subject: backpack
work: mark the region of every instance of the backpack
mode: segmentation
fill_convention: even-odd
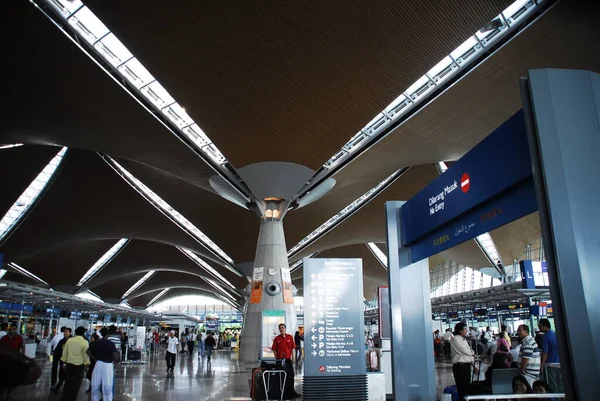
[[[454,385],[450,385],[452,386],[447,386],[443,391],[443,393],[450,394],[452,395],[452,400],[454,401],[458,401],[458,394],[457,387]]]

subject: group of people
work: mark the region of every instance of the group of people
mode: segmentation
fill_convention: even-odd
[[[194,332],[187,334],[189,335],[182,334],[180,341],[176,335],[175,330],[171,330],[168,334],[167,341],[166,359],[167,365],[167,373],[172,373],[174,369],[177,355],[180,351],[180,344],[181,346],[181,352],[185,353],[188,352],[191,357],[193,354],[193,346],[189,346],[197,341],[199,346],[198,353],[198,358],[202,358],[207,357],[207,361],[210,362],[213,350],[216,348],[217,344],[212,332],[207,334],[204,330],[197,334]],[[188,345],[188,351],[185,351],[184,343]]]
[[[70,327],[62,326],[59,333],[53,338],[51,343],[53,359],[51,378],[52,392],[58,393],[63,385],[61,401],[72,401],[76,400],[87,369],[87,378],[91,381],[87,392],[91,392],[92,401],[97,401],[101,398],[105,401],[112,401],[114,394],[114,367],[121,359],[119,350],[122,345],[122,335],[117,332],[116,326],[112,325],[107,328],[102,328],[99,333],[89,334],[89,341],[86,337],[87,329],[81,326],[76,328],[74,334]]]
[[[465,323],[458,323],[450,340],[454,378],[460,401],[467,394],[490,394],[492,390],[491,386],[493,372],[498,369],[513,368],[519,369],[519,375],[513,381],[513,390],[517,393],[549,392],[549,385],[540,379],[546,376],[545,367],[547,363],[559,363],[558,347],[555,335],[548,319],[540,319],[538,327],[543,334],[540,338],[539,343],[531,336],[529,326],[525,325],[520,325],[517,330],[519,345],[516,350],[512,349],[510,339],[506,330],[506,326],[501,326],[501,330],[495,342],[488,327],[484,333],[489,333],[489,338],[486,344],[491,349],[495,350],[492,357],[492,362],[485,373],[485,381],[471,383],[471,368],[474,368],[475,375],[479,375],[478,367],[474,365],[475,359],[475,352],[468,341],[469,329]]]

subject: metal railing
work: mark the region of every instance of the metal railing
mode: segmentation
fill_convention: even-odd
[[[525,399],[529,400],[534,399],[542,399],[546,400],[551,399],[564,399],[566,394],[553,393],[543,394],[539,394],[507,394],[485,395],[473,395],[465,396],[464,400],[468,401],[481,400],[486,400],[490,401],[497,400],[512,400]]]

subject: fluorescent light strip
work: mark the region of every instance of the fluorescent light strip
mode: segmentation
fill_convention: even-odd
[[[44,190],[53,177],[63,158],[68,148],[63,147],[30,184],[0,221],[0,242],[6,238],[6,237],[17,224],[26,214]]]
[[[187,249],[180,247],[176,247],[197,264],[210,274],[224,283],[234,290],[237,288],[232,284],[207,263],[193,252]]]
[[[476,237],[476,239],[487,254],[489,259],[493,262],[499,263],[498,262],[502,263],[500,256],[494,243],[489,233],[485,233]],[[496,265],[491,267],[497,267]]]
[[[212,287],[216,289],[223,294],[233,301],[235,302],[236,301],[235,297],[234,297],[227,292],[224,288],[219,285],[213,280],[206,278],[205,277],[205,281],[209,283]]]
[[[376,257],[383,267],[388,268],[388,262],[387,257],[384,253],[375,243],[371,242],[370,242],[366,244],[375,257]]]
[[[80,298],[89,300],[101,303],[104,303],[104,301],[98,296],[92,292],[88,290],[89,291],[82,292],[75,295],[76,296]]]
[[[129,302],[124,301],[120,303],[119,302],[119,306],[121,306],[128,309],[134,309],[127,303]]]
[[[168,215],[189,233],[193,235],[198,240],[208,249],[214,252],[220,257],[228,263],[233,264],[233,260],[207,236],[176,210],[139,180],[113,159],[106,155],[104,159],[109,161],[111,165],[117,169],[135,189],[148,199],[164,213]]]
[[[78,37],[83,38],[98,55],[109,63],[113,71],[129,81],[136,91],[149,100],[155,109],[173,122],[177,130],[191,141],[200,151],[217,165],[221,171],[229,175],[229,171],[223,166],[229,163],[221,152],[202,130],[186,112],[184,108],[178,104],[168,92],[124,45],[102,22],[92,11],[79,0],[72,1],[64,0],[42,0],[47,4],[53,7],[63,17],[76,33]]]
[[[436,166],[438,170],[438,173],[441,174],[447,171],[448,169],[447,164],[446,166],[445,162],[438,162],[437,161]]]
[[[23,144],[22,143],[18,143],[16,144],[12,144],[0,145],[0,150],[3,150],[18,147],[23,146]]]
[[[128,290],[123,294],[122,299],[125,299],[131,294],[139,288],[155,274],[157,272],[154,270],[148,272],[140,279],[134,284],[133,284],[129,290]]]
[[[517,0],[491,21],[438,63],[409,87],[397,98],[355,135],[322,166],[326,169],[331,170],[359,150],[365,148],[388,127],[433,94],[435,88],[446,82],[484,54],[486,50],[498,43],[500,39],[506,36],[517,28],[539,5],[543,1],[535,0]]]
[[[46,282],[32,273],[17,264],[13,262],[11,262],[7,264],[18,272],[28,277],[45,285],[49,287],[51,286]]]
[[[321,235],[328,231],[348,216],[357,210],[362,206],[392,183],[409,168],[402,168],[386,178],[373,188],[368,191],[359,198],[347,206],[334,216],[321,225],[288,251],[288,258]]]
[[[4,269],[0,269],[0,279],[2,279],[5,275],[7,272],[8,271]]]
[[[87,283],[90,279],[94,277],[107,263],[113,259],[124,246],[128,243],[129,239],[123,238],[114,245],[102,256],[97,260],[94,264],[84,275],[77,284],[78,287],[80,287]]]
[[[303,263],[304,258],[302,258],[294,263],[290,268],[290,273],[292,273],[304,264]],[[318,253],[319,252],[315,252],[306,257],[307,258],[311,258],[315,257]]]
[[[157,295],[147,304],[147,307],[149,307],[158,300],[166,294],[170,289],[171,288],[165,288]]]

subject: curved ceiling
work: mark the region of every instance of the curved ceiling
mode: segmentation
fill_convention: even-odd
[[[214,170],[116,82],[29,1],[0,2],[0,73],[5,77],[3,106],[0,110],[0,143],[27,143],[24,147],[0,150],[0,168],[6,177],[0,197],[0,211],[7,209],[61,145],[71,148],[48,191],[0,248],[7,261],[15,261],[53,285],[74,285],[106,248],[123,237],[134,240],[92,280],[93,290],[103,297],[118,298],[148,270],[161,270],[137,291],[131,305],[147,303],[164,288],[175,288],[167,294],[195,292],[190,286],[212,294],[216,291],[200,282],[196,266],[173,247],[178,245],[195,251],[242,289],[246,281],[230,274],[213,255],[138,194],[94,152],[101,152],[115,158],[240,263],[253,260],[259,221],[253,214],[215,195],[207,182]],[[202,127],[227,158],[237,167],[261,161],[291,161],[317,170],[360,129],[426,71],[508,5],[510,1],[455,0],[444,2],[386,1],[375,5],[353,0],[339,7],[323,2],[288,4],[267,1],[260,4],[183,1],[169,4],[169,14],[159,13],[160,5],[139,0],[117,3],[89,0],[84,2],[105,22]],[[284,222],[288,249],[398,169],[412,166],[405,174],[357,212],[297,255],[294,260],[320,250],[319,257],[364,255],[367,292],[386,279],[363,243],[385,241],[384,202],[408,199],[438,175],[433,162],[458,159],[521,107],[518,80],[530,68],[550,67],[600,70],[600,53],[589,50],[600,47],[600,34],[592,4],[561,1],[533,24],[335,175],[336,185],[323,199],[287,215]],[[525,246],[539,237],[539,222],[535,213],[490,233],[505,263],[519,256]],[[449,259],[476,268],[490,264],[472,240],[432,258],[431,263]],[[510,155],[498,155],[499,168]]]
[[[168,16],[157,12],[159,4],[136,0],[120,4],[103,1],[89,0],[86,4],[172,94],[237,168],[261,161],[290,161],[316,170],[377,114],[423,74],[511,3],[511,0],[493,0],[482,2],[475,0],[423,1],[419,2],[386,0],[375,4],[358,0],[345,1],[343,7],[329,2],[288,2],[266,1],[261,3],[238,1],[223,3],[188,0],[170,3]]]

